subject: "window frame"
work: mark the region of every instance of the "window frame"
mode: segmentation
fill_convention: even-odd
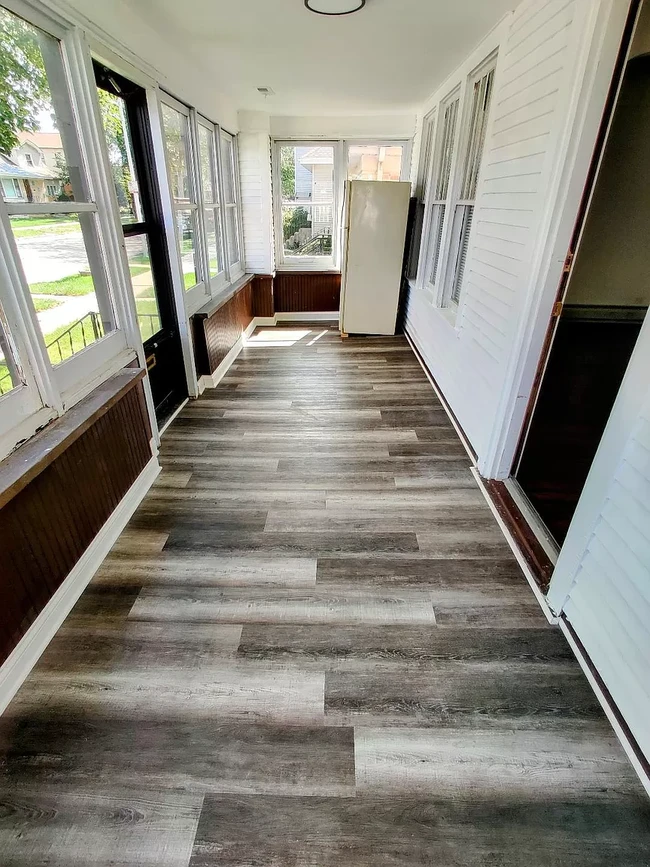
[[[405,182],[410,180],[411,172],[412,143],[410,140],[368,139],[346,139],[343,141],[344,151],[345,180],[349,180],[348,176],[349,164],[349,151],[351,147],[403,147],[399,181]]]
[[[102,128],[99,104],[95,89],[90,47],[82,30],[58,14],[19,0],[2,0],[4,8],[59,42],[61,61],[61,84],[78,152],[81,187],[74,192],[78,199],[72,202],[12,203],[0,198],[0,300],[24,383],[0,397],[0,461],[50,421],[58,417],[141,353],[141,343],[130,305],[130,277],[123,264],[119,215]],[[19,213],[28,214],[61,213],[92,214],[93,250],[86,248],[90,264],[97,262],[99,267],[93,271],[93,280],[105,288],[105,297],[110,304],[114,330],[55,367],[49,359],[9,217]]]
[[[425,242],[422,246],[422,254],[419,271],[422,276],[422,285],[429,294],[433,304],[438,307],[443,307],[443,288],[449,250],[449,225],[450,204],[453,192],[459,152],[459,143],[462,137],[462,117],[464,90],[461,85],[457,85],[442,99],[436,108],[435,127],[429,157],[429,166],[425,185],[426,197]],[[444,143],[446,111],[455,103],[459,104],[456,110],[451,147],[451,157],[447,182],[447,194],[445,198],[436,197],[436,189],[441,179]],[[435,215],[437,207],[444,207],[441,225],[438,226],[438,233],[434,234],[436,226]],[[432,280],[435,265],[435,279]]]
[[[220,142],[221,130],[218,124],[212,122],[202,115],[197,113],[196,119],[197,129],[197,143],[198,169],[202,209],[201,213],[206,259],[205,265],[209,295],[212,297],[223,289],[230,281],[230,274],[227,261],[225,237],[224,212],[224,199],[222,187],[222,176]],[[211,166],[212,176],[213,202],[208,203],[203,200],[203,179],[201,175],[200,146],[200,138],[199,127],[206,128],[212,137],[212,162]],[[209,209],[215,214],[215,231],[218,256],[221,267],[218,273],[214,276],[210,276],[209,254],[205,215]]]
[[[438,304],[456,323],[462,304],[465,275],[463,274],[457,297],[453,297],[462,242],[463,232],[456,219],[457,207],[475,206],[483,164],[485,139],[479,161],[474,198],[470,200],[461,198],[465,172],[467,167],[471,142],[472,105],[475,85],[484,77],[492,73],[490,96],[485,125],[486,139],[490,123],[498,52],[494,51],[479,64],[466,78],[463,83],[459,112],[462,119],[461,123],[460,134],[457,138],[446,212],[446,226],[444,270],[438,296]],[[468,240],[468,248],[471,242],[474,211],[472,211]]]
[[[344,180],[347,173],[347,162],[343,162],[344,140],[272,139],[273,208],[276,255],[276,263],[279,270],[292,271],[337,271],[340,266],[340,239]],[[332,213],[332,256],[310,257],[287,256],[284,251],[282,210],[283,206],[281,179],[281,162],[280,153],[282,147],[324,147],[333,147],[333,190]]]
[[[180,270],[180,279],[184,294],[186,314],[190,316],[206,303],[210,294],[206,268],[206,254],[204,248],[204,239],[202,205],[202,192],[200,188],[200,175],[198,157],[198,145],[195,114],[194,110],[164,91],[160,91],[160,123],[163,139],[163,149],[165,161],[165,173],[172,208],[175,240],[174,247],[177,254],[177,265]],[[187,130],[187,147],[186,158],[190,199],[188,203],[177,203],[174,197],[170,163],[168,155],[163,114],[163,104],[186,118]],[[186,290],[182,266],[182,253],[178,234],[177,213],[190,210],[193,215],[195,242],[194,266],[197,282]]]
[[[231,284],[241,277],[244,273],[243,219],[241,209],[241,200],[238,143],[237,136],[220,127],[218,139],[219,147],[219,161],[220,173],[219,178],[222,209],[222,218],[225,262],[229,280]],[[232,182],[234,202],[227,202],[225,192],[225,168],[223,164],[223,156],[222,145],[223,141],[230,141],[232,158]],[[236,222],[236,238],[238,246],[239,258],[237,262],[230,263],[228,246],[229,236],[229,227],[226,213],[230,210],[234,211]]]

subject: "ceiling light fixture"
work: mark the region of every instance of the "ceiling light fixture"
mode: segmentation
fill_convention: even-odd
[[[360,10],[366,5],[366,0],[304,0],[306,8],[313,12],[321,15],[334,16],[341,16],[351,14]]]

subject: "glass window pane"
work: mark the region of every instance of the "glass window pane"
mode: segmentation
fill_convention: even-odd
[[[3,107],[0,113],[0,176],[4,201],[41,203],[56,200],[89,200],[83,181],[80,150],[67,87],[59,41],[0,6],[0,31],[2,38]]]
[[[148,240],[146,235],[127,236],[125,239],[132,285],[135,298],[138,320],[142,338],[144,342],[159,331],[161,327],[161,323],[153,273],[152,273]]]
[[[237,212],[235,207],[228,207],[226,213],[228,248],[229,264],[232,266],[240,261],[237,216]]]
[[[334,147],[329,145],[303,146],[281,146],[280,153],[281,182],[283,201],[308,205],[314,202],[333,203],[334,195]]]
[[[199,132],[199,149],[201,180],[204,202],[206,204],[215,202],[213,169],[214,163],[214,135],[212,131],[199,124],[198,128]]]
[[[114,329],[115,325],[102,266],[96,255],[91,274],[92,251],[98,250],[96,216],[92,213],[69,215],[46,215],[32,219],[27,227],[25,218],[12,217],[16,242],[50,360],[55,365],[63,362]]]
[[[24,380],[16,359],[16,356],[9,342],[8,335],[8,330],[4,321],[4,316],[0,308],[0,396],[6,394],[16,387],[22,384]]]
[[[124,100],[98,87],[98,96],[104,132],[122,223],[143,222],[141,202],[129,129],[125,111]]]
[[[399,181],[401,177],[403,146],[394,146],[366,145],[361,146],[353,145],[348,148],[348,180],[388,181]]]
[[[220,252],[220,214],[219,210],[210,208],[205,210],[205,217],[206,235],[209,263],[209,271],[210,277],[217,276],[223,269]]]
[[[172,194],[176,202],[192,202],[188,166],[189,161],[188,134],[188,128],[187,117],[171,107],[163,103],[162,110],[166,152],[169,170]]]
[[[295,205],[290,206],[284,205],[282,209],[283,235],[284,253],[288,256],[332,256],[333,209],[332,205],[315,205],[311,206]]]
[[[177,229],[180,249],[185,289],[189,289],[195,286],[199,281],[199,277],[196,267],[196,233],[194,212],[190,210],[180,210],[176,212]]]
[[[235,203],[235,186],[234,175],[233,146],[232,139],[226,135],[222,135],[221,141],[222,166],[225,204]]]

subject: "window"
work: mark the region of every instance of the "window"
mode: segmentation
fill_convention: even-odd
[[[390,181],[408,180],[408,168],[407,153],[409,149],[405,143],[386,143],[356,144],[347,143],[347,180]]]
[[[32,156],[28,153],[25,154],[25,158],[26,164],[30,167],[34,165]]]
[[[451,241],[451,265],[448,288],[448,297],[450,302],[457,305],[460,301],[469,246],[469,241],[473,218],[478,177],[483,154],[492,90],[494,68],[490,68],[474,80],[472,86],[468,136],[460,170],[460,184],[458,197],[453,204],[453,219]]]
[[[169,181],[174,205],[177,240],[179,246],[185,290],[190,290],[202,282],[202,277],[197,247],[198,189],[192,157],[189,122],[189,109],[174,101],[174,105],[168,103],[166,96],[162,106],[162,114]]]
[[[455,147],[460,95],[456,93],[447,99],[441,109],[441,121],[438,142],[433,154],[434,159],[429,187],[427,191],[430,195],[429,244],[426,281],[431,288],[437,287],[440,270],[443,236],[449,191],[453,156]]]
[[[207,265],[211,286],[217,287],[225,282],[225,259],[223,251],[223,236],[219,184],[218,161],[215,126],[203,118],[198,119],[199,162],[207,256],[208,260]]]
[[[55,179],[11,177],[6,161],[0,162],[3,172],[0,205],[0,459],[50,420],[58,416],[134,357],[125,333],[133,333],[112,204],[110,180],[98,134],[96,99],[86,74],[92,60],[80,31],[46,18],[48,32],[0,6],[0,28],[22,57],[19,66],[7,82],[9,108],[3,118],[5,133],[15,147],[26,117],[38,132],[48,132],[52,124],[62,138]]]
[[[231,135],[222,130],[220,134],[221,150],[221,164],[223,184],[225,231],[227,242],[227,255],[231,281],[234,273],[242,272],[239,212],[238,177],[235,140]]]
[[[5,201],[12,199],[22,199],[26,198],[22,189],[21,182],[14,178],[7,179],[3,178],[2,183],[3,194]]]
[[[275,197],[277,253],[279,263],[288,267],[329,269],[334,267],[337,223],[336,216],[336,185],[337,177],[336,164],[337,146],[329,143],[287,143],[277,142],[275,148],[275,188],[280,192]]]
[[[407,275],[409,279],[416,279],[418,272],[425,216],[428,202],[429,172],[429,168],[431,163],[437,114],[435,108],[424,120],[422,132],[422,141],[415,190],[416,205],[413,220],[413,227],[408,257],[408,268]]]
[[[19,268],[21,288],[27,290],[42,343],[59,389],[64,393],[92,373],[93,363],[76,357],[116,331],[117,323],[104,253],[103,230],[80,143],[81,131],[67,83],[70,79],[66,68],[61,41],[5,10],[0,10],[4,25],[19,33],[24,49],[39,81],[41,114],[51,116],[61,136],[63,149],[60,164],[62,200],[55,203],[47,200],[31,180],[21,181],[25,186],[25,195],[18,196],[18,182],[14,180],[13,191],[3,186],[5,207],[13,233],[13,248]],[[126,347],[123,334],[117,342],[111,341],[93,356],[98,364],[115,354],[119,342]]]

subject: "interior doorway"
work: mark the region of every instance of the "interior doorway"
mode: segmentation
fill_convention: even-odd
[[[160,197],[155,170],[153,149],[145,89],[95,61],[94,66],[104,130],[114,179],[135,299],[137,315],[146,356],[151,388],[159,427],[163,424],[188,395],[177,317],[173,299],[172,280]]]
[[[563,544],[650,303],[650,75],[650,5],[645,2],[624,71],[601,162],[567,280],[563,303],[557,307],[554,333],[532,413],[515,461],[513,476],[559,548]]]

